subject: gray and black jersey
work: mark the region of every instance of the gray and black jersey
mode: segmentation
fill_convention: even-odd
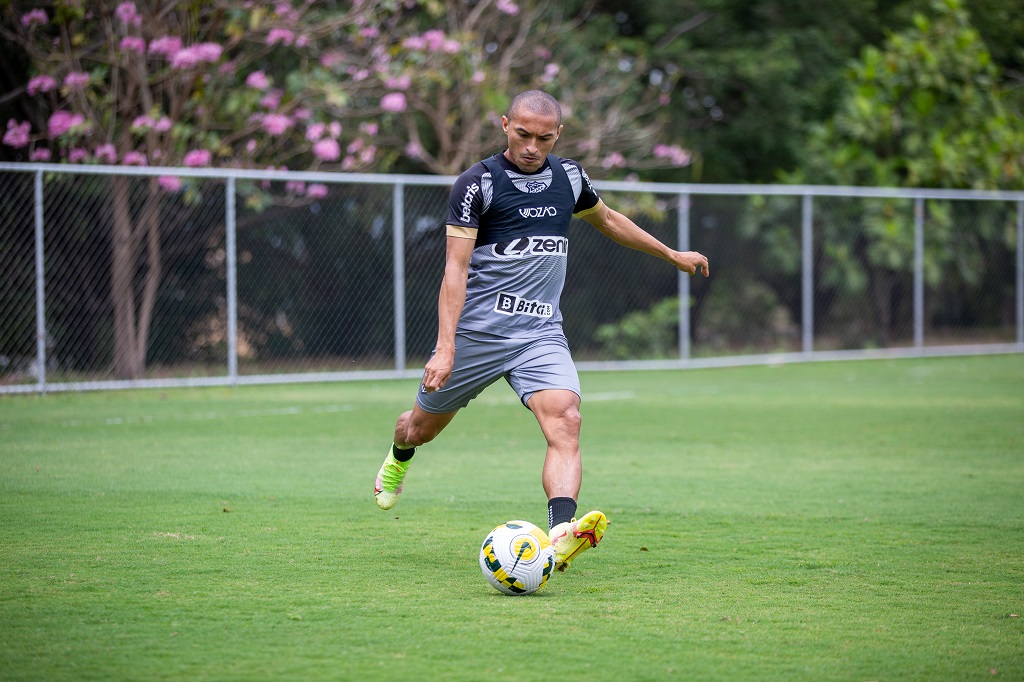
[[[534,173],[524,173],[499,153],[476,164],[458,178],[451,191],[447,226],[449,236],[476,239],[469,269],[466,300],[457,328],[514,337],[540,336],[561,329],[560,297],[564,285],[569,244],[568,230],[572,215],[581,217],[600,209],[601,202],[584,170],[574,161],[550,155],[542,168]]]

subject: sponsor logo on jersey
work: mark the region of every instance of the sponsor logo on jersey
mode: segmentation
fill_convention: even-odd
[[[590,179],[588,175],[584,169],[581,167],[579,168],[581,176],[590,192],[596,194]]]
[[[478,183],[474,183],[467,187],[467,188],[460,206],[461,210],[461,218],[464,223],[469,223],[471,219],[471,213],[472,201],[480,189]]]
[[[552,304],[536,300],[526,299],[514,294],[502,292],[497,295],[494,312],[510,316],[517,315],[526,315],[541,318],[549,318],[553,316],[554,309]]]
[[[522,258],[536,255],[541,256],[546,255],[567,256],[568,246],[568,237],[531,236],[533,237],[523,237],[507,242],[496,244],[493,247],[494,256],[510,258]]]
[[[543,192],[547,188],[547,184],[545,182],[538,180],[531,180],[526,183],[525,186],[528,193],[538,193]]]
[[[558,215],[558,212],[556,208],[552,206],[541,207],[523,208],[519,209],[520,215],[524,218],[536,218],[553,217]]]

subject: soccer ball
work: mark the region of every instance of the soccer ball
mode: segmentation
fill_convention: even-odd
[[[486,537],[480,549],[480,565],[484,575],[493,587],[506,595],[526,595],[538,591],[547,581],[555,564],[555,552],[547,534],[540,528],[526,521],[514,520],[495,527]]]

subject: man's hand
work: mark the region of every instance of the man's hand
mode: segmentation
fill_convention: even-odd
[[[428,393],[434,392],[443,388],[450,377],[452,371],[454,360],[454,351],[437,351],[425,366],[425,371],[423,381],[424,390]]]
[[[699,270],[705,278],[709,276],[709,263],[707,257],[697,252],[691,251],[686,252],[676,252],[673,262],[678,269],[693,275]]]

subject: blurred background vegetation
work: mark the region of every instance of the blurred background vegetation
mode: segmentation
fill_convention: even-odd
[[[0,2],[0,121],[32,121],[34,145],[52,145],[56,162],[82,141],[76,132],[46,136],[46,117],[79,101],[66,88],[33,97],[26,85],[36,76],[93,68],[88,103],[99,115],[91,130],[119,144],[162,144],[150,165],[180,165],[187,150],[210,149],[213,165],[453,174],[502,147],[498,120],[512,94],[528,87],[547,88],[566,105],[566,131],[555,152],[581,160],[594,178],[694,183],[788,183],[1021,190],[1024,185],[1024,14],[1015,0],[849,0],[841,4],[802,0],[572,0],[562,3],[502,0],[332,2],[271,9],[241,9],[237,3],[171,3],[182,18],[140,0],[141,31],[183,30],[186,44],[221,40],[234,71],[217,67],[190,83],[156,68],[142,79],[184,113],[164,139],[128,134],[134,119],[154,111],[118,95],[109,73],[123,67],[122,82],[138,72],[104,56],[123,32],[116,17],[126,3],[88,4],[104,21],[91,20],[81,2],[47,4],[50,25],[25,24],[34,3]],[[118,292],[109,281],[114,225],[102,182],[62,183],[49,196],[78,206],[68,221],[48,225],[48,249],[73,244],[75,267],[51,273],[50,325],[58,364],[74,370],[118,362],[114,338],[131,336],[146,353],[116,373],[139,377],[147,363],[222,362],[225,350],[222,192],[190,182],[182,192],[160,195],[160,219],[124,226],[136,232],[150,230],[159,249],[128,256],[135,290]],[[240,342],[243,359],[268,363],[304,355],[387,359],[391,345],[390,197],[356,187],[316,199],[276,184],[271,192],[243,182],[240,190]],[[690,212],[694,247],[712,255],[716,276],[695,290],[691,303],[697,353],[798,349],[800,312],[799,199],[696,197]],[[832,201],[815,205],[815,319],[823,347],[856,348],[897,344],[909,334],[914,219],[912,201]],[[1013,207],[929,201],[925,253],[929,330],[971,328],[1003,335],[1013,316]],[[584,358],[671,357],[677,350],[676,277],[577,237],[563,310]],[[406,211],[410,353],[425,356],[433,342],[434,308],[443,252],[444,193],[419,191]],[[0,329],[0,357],[31,358],[34,352],[30,241],[17,240],[30,226],[21,214],[0,226],[0,308],[12,322]],[[666,241],[675,239],[676,198],[607,193],[605,199]],[[274,106],[294,124],[287,137],[260,131],[261,93],[245,77],[257,68],[279,89]],[[297,113],[304,107],[307,122],[336,122],[342,158],[317,155]],[[153,320],[151,330],[113,314],[124,297]],[[32,190],[24,183],[7,191],[2,201],[13,217]],[[27,161],[29,148],[3,144],[0,161]],[[304,31],[307,41],[272,39],[273,31]],[[634,286],[609,288],[616,277],[629,277]]]

